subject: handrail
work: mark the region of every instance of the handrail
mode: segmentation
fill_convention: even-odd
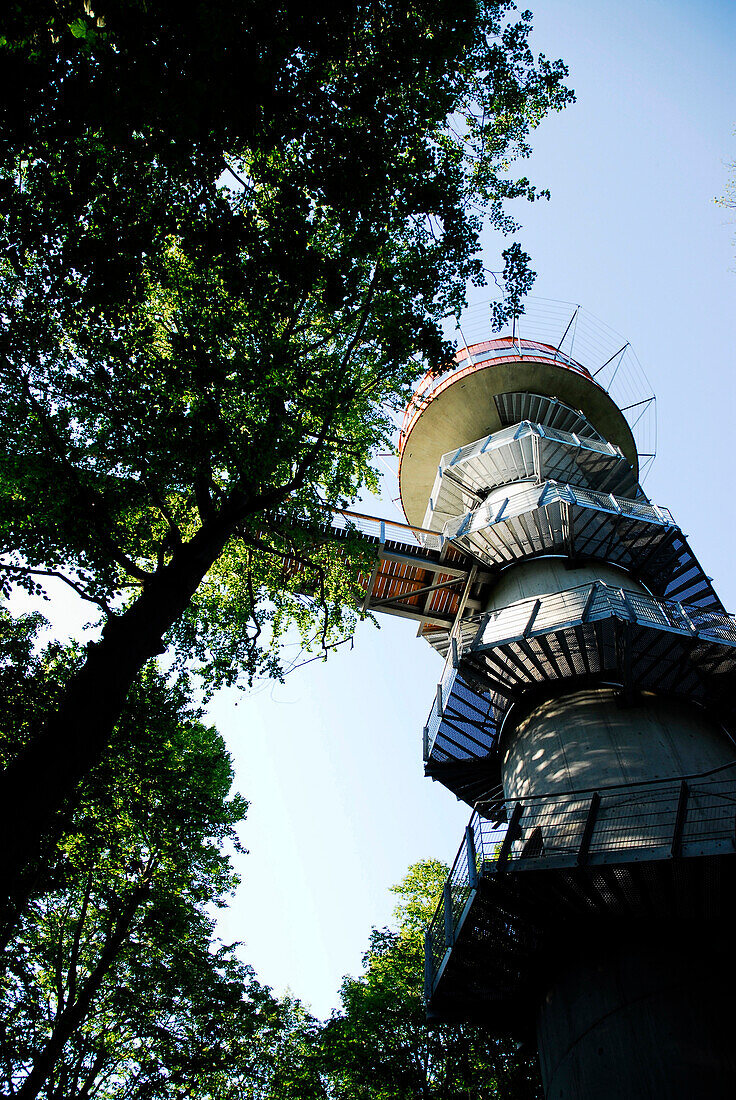
[[[604,793],[622,788],[628,789],[659,784],[667,784],[705,778],[736,766],[736,757],[735,759],[719,766],[706,771],[650,780],[638,780],[634,782],[624,782],[601,787],[580,788],[569,792],[546,792],[542,794],[524,795],[523,802],[536,800],[559,798],[561,794],[570,798],[580,795],[591,794],[595,792]],[[496,797],[483,800],[479,800],[473,805],[477,807],[489,804],[495,804],[499,801]]]
[[[540,616],[545,625],[535,633],[550,632],[566,625],[605,617],[595,606],[595,597],[600,591],[607,602],[606,610],[614,614],[622,610],[614,601],[621,601],[627,612],[627,618],[637,622],[649,623],[678,632],[712,634],[718,629],[728,629],[735,634],[734,640],[720,638],[719,640],[736,645],[736,617],[725,612],[672,600],[666,600],[620,586],[612,586],[600,579],[542,596],[542,613],[558,604],[564,608],[575,595],[586,592],[593,597],[592,607],[589,597],[582,610],[568,607],[567,617],[552,621]],[[531,607],[539,597],[534,596],[488,610],[473,617],[479,628],[475,641],[461,646],[461,655],[479,650],[478,635],[493,621],[499,622],[511,613],[515,613],[516,632],[483,642],[484,649],[523,637],[524,610]],[[670,622],[666,624],[638,613],[637,607],[658,611],[664,618],[668,612],[674,616],[682,616],[682,623]]]
[[[522,516],[542,510],[553,504],[564,503],[634,521],[640,521],[668,528],[677,526],[669,510],[631,498],[619,496],[549,479],[540,484],[533,484],[528,488],[503,501],[495,500],[491,504],[484,503],[472,511],[446,521],[442,531],[446,538],[455,540]]]
[[[382,518],[345,509],[335,509],[325,506],[325,510],[332,515],[338,515],[383,524],[387,527],[396,528],[409,531],[414,534],[429,535],[442,539],[441,533],[425,528],[415,526],[395,520],[384,520]]]
[[[575,448],[620,459],[626,457],[617,445],[604,440],[543,426],[530,420],[524,420],[508,425],[488,435],[472,441],[460,448],[441,456],[439,464],[439,477],[446,470],[469,458],[498,449],[530,436],[534,436]]]
[[[545,866],[583,867],[589,863],[623,865],[632,860],[669,860],[734,851],[736,819],[736,781],[733,776],[713,782],[712,777],[735,767],[736,759],[702,772],[660,779],[512,799],[514,810],[508,827],[493,825],[475,809],[447,879],[441,899],[426,930],[426,994],[431,996],[453,949],[465,919],[470,916],[481,877],[528,873],[525,869]],[[653,789],[650,797],[636,799],[638,788]]]
[[[456,357],[456,366],[441,372],[428,371],[420,380],[410,398],[405,410],[400,431],[400,450],[414,422],[437,395],[437,391],[467,375],[496,364],[507,362],[531,362],[550,363],[583,376],[597,387],[603,389],[587,369],[562,355],[545,354],[545,345],[538,343],[526,353],[525,344],[537,343],[530,341],[522,341],[522,354],[512,345],[489,350],[483,359],[467,361],[468,357],[467,352],[481,345],[472,343],[469,348],[462,347]]]

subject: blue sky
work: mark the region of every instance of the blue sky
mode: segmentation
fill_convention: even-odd
[[[552,190],[551,202],[517,207],[524,242],[538,273],[536,294],[580,303],[630,339],[659,399],[659,448],[647,485],[654,501],[671,507],[728,607],[736,610],[736,578],[731,567],[734,522],[730,491],[736,406],[736,227],[712,200],[726,188],[727,161],[736,161],[735,4],[543,0],[534,7],[536,49],[567,60],[578,103],[537,130],[528,171],[533,181]],[[249,696],[222,695],[210,710],[236,758],[238,786],[252,803],[242,834],[250,853],[242,862],[243,886],[221,925],[224,938],[244,940],[243,952],[263,981],[302,997],[322,1016],[336,1004],[341,975],[358,972],[371,927],[389,922],[394,901],[388,890],[418,858],[453,858],[470,812],[447,791],[422,776],[421,734],[442,664],[409,622],[384,617],[380,631],[367,622],[358,629],[354,647],[292,673],[284,686],[267,685]],[[388,481],[373,511],[392,517],[396,487]],[[501,241],[488,237],[485,259],[497,267]]]
[[[728,162],[736,162],[736,3],[646,0],[540,0],[534,7],[536,49],[567,61],[578,103],[542,124],[534,137],[534,156],[522,170],[553,193],[551,202],[517,207],[521,238],[539,274],[535,294],[580,303],[630,340],[658,397],[659,455],[646,483],[651,498],[672,510],[728,608],[736,611],[736,575],[733,570],[734,514],[731,493],[736,407],[736,217],[712,202],[726,188]],[[394,900],[388,890],[415,860],[434,857],[452,861],[470,810],[422,775],[421,734],[442,664],[409,622],[384,616],[379,628],[362,623],[350,648],[291,674],[284,686],[266,684],[249,694],[223,692],[209,712],[226,739],[235,762],[238,788],[252,803],[241,837],[251,853],[238,862],[243,886],[219,924],[223,939],[243,941],[243,956],[278,993],[289,989],[324,1017],[337,1002],[341,975],[358,972],[371,927],[389,922]],[[51,615],[61,631],[80,618],[66,592],[55,594]],[[370,510],[396,519],[396,484],[387,477],[383,496]],[[489,236],[484,261],[495,269],[504,241]]]

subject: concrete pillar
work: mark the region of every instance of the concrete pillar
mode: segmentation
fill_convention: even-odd
[[[539,1010],[537,1036],[546,1100],[731,1100],[736,1094],[736,1044],[733,1038],[734,947],[729,936],[702,926],[668,927],[665,916],[656,934],[602,924],[584,946],[577,939],[553,944],[539,970],[547,971],[546,990]],[[732,743],[708,713],[683,701],[642,694],[635,702],[622,703],[613,687],[594,687],[545,699],[506,730],[503,757],[504,789],[508,800],[523,800],[535,795],[551,795],[560,805],[576,801],[572,792],[701,773],[730,762],[736,754]],[[564,813],[544,826],[544,842],[554,847],[576,842],[578,826],[569,826]],[[637,846],[637,821],[608,825],[607,840],[621,848]],[[690,824],[698,815],[701,795],[694,795],[688,810]],[[674,813],[675,793],[670,807],[660,800],[658,810]],[[733,806],[724,802],[724,811],[733,822]],[[602,824],[607,811],[604,804],[597,820]]]
[[[648,595],[646,587],[620,567],[603,562],[594,561],[579,565],[571,566],[568,558],[551,556],[531,559],[513,565],[501,573],[490,595],[486,610],[490,611],[532,597],[543,597],[599,581],[615,588],[624,588],[631,591]]]
[[[636,702],[622,704],[613,688],[590,688],[543,701],[507,734],[503,760],[503,783],[507,803],[522,802],[525,807],[520,823],[522,843],[533,842],[546,852],[576,851],[581,842],[581,830],[595,790],[601,797],[595,819],[596,837],[612,851],[660,846],[666,848],[671,843],[683,777],[702,777],[690,780],[686,814],[688,854],[713,854],[724,849],[721,840],[711,839],[714,828],[724,837],[733,831],[734,808],[729,798],[723,798],[724,772],[719,770],[736,758],[733,744],[707,714],[684,701],[642,694]]]
[[[509,722],[504,732],[502,750],[503,788],[507,799],[516,800],[539,794],[563,795],[569,792],[697,774],[721,767],[736,758],[736,748],[720,727],[706,712],[686,701],[643,694],[633,702],[623,703],[616,688],[594,687],[558,695],[540,702],[513,726]]]
[[[733,1032],[734,947],[730,935],[700,926],[647,933],[641,929],[614,942],[606,935],[582,948],[560,944],[553,975],[539,1011],[537,1028],[541,1068],[546,1100],[732,1100],[736,1092],[736,1045]]]

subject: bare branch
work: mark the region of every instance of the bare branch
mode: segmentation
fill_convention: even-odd
[[[63,573],[53,570],[45,570],[31,567],[11,565],[0,561],[0,569],[10,573],[22,575],[42,576],[60,580],[73,589],[80,598],[97,606],[110,617],[114,617],[114,612],[103,596],[93,596],[87,592]]]

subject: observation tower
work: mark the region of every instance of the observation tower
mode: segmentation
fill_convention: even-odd
[[[441,537],[441,554],[462,553],[467,573],[449,630],[427,620],[419,630],[446,661],[424,734],[425,772],[475,808],[426,940],[426,993],[430,1020],[473,1020],[537,1043],[547,1098],[732,1097],[736,1091],[736,1046],[732,1038],[734,884],[736,823],[736,628],[669,511],[650,502],[641,485],[641,470],[654,454],[642,439],[655,407],[628,344],[603,346],[605,332],[575,310],[564,329],[522,318],[507,337],[463,342],[451,373],[425,376],[407,409],[400,441],[399,494],[409,523]]]
[[[577,308],[529,300],[509,335],[491,338],[485,316],[474,334],[464,320],[453,368],[424,378],[406,409],[400,440],[399,486],[407,524],[337,512],[328,524],[331,538],[358,537],[376,552],[372,572],[364,577],[364,608],[418,620],[420,633],[445,660],[423,737],[424,772],[474,809],[426,939],[425,982],[430,1021],[475,1021],[538,1046],[547,1100],[712,1100],[736,1093],[736,1048],[732,1027],[736,981],[732,927],[736,904],[736,620],[726,612],[670,511],[649,501],[641,479],[654,454],[654,400],[630,346]]]

